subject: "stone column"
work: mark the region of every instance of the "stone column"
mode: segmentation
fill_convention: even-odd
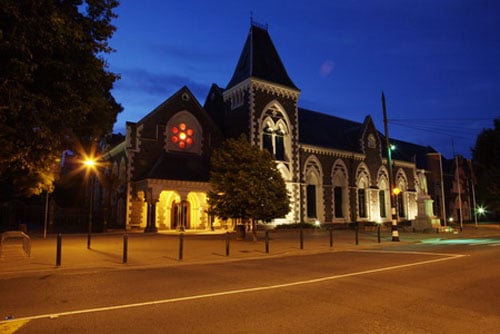
[[[153,196],[153,192],[151,188],[149,188],[146,196],[147,208],[147,220],[146,227],[144,231],[145,232],[157,232],[158,230],[156,224],[156,203],[158,203],[158,198]]]

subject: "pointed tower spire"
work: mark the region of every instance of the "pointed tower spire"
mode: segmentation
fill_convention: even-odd
[[[267,27],[259,25],[253,22],[252,16],[250,30],[235,70],[233,75],[226,88],[226,90],[251,77],[282,85],[297,90],[298,89],[288,75],[268,32]]]

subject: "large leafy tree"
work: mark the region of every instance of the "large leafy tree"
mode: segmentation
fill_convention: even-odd
[[[484,129],[478,136],[476,140],[476,144],[472,151],[474,167],[477,179],[477,192],[478,204],[484,204],[498,219],[500,216],[500,118],[495,118],[493,129]]]
[[[110,23],[115,16],[113,11],[119,2],[115,0],[0,0],[0,148],[0,200],[32,195],[44,190],[50,190],[57,170],[58,159],[64,150],[69,149],[76,151],[82,147],[90,148],[92,143],[111,130],[117,115],[122,109],[110,93],[117,76],[109,71],[104,55],[112,51],[108,42],[116,28]]]
[[[214,213],[221,218],[251,219],[258,220],[268,220],[285,216],[290,211],[290,202],[288,197],[285,183],[272,158],[268,151],[259,149],[248,142],[245,136],[241,135],[238,139],[227,139],[220,148],[214,151],[211,160],[212,169],[210,181],[212,189],[208,194],[208,201]]]

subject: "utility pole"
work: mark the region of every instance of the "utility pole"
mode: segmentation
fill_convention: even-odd
[[[389,172],[390,195],[391,209],[392,223],[391,227],[392,239],[393,242],[400,242],[397,222],[397,210],[396,206],[397,200],[395,192],[395,188],[394,181],[392,165],[392,157],[391,148],[389,140],[389,136],[387,116],[385,98],[383,91],[382,94],[382,105],[383,113],[384,129],[384,133],[387,151],[387,160]]]

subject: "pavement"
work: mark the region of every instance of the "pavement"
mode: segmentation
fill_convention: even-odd
[[[357,238],[354,230],[333,230],[331,240],[329,231],[325,229],[303,230],[302,243],[299,230],[272,230],[268,232],[268,239],[266,243],[266,231],[257,231],[256,238],[248,231],[244,240],[237,240],[235,232],[228,232],[224,230],[206,231],[167,232],[150,233],[123,231],[110,231],[91,235],[90,249],[87,247],[88,239],[87,234],[65,234],[60,237],[60,252],[58,257],[58,235],[49,235],[45,238],[38,233],[29,233],[29,239],[20,237],[14,235],[4,240],[0,252],[0,279],[42,274],[92,272],[101,271],[158,268],[196,264],[220,263],[234,261],[284,256],[297,256],[317,253],[386,248],[395,245],[429,242],[429,240],[483,238],[500,236],[500,224],[481,224],[477,228],[473,225],[465,225],[461,232],[459,229],[438,232],[418,233],[403,229],[399,230],[399,242],[393,242],[390,230],[382,228],[379,242],[376,230],[368,231],[359,231]]]

